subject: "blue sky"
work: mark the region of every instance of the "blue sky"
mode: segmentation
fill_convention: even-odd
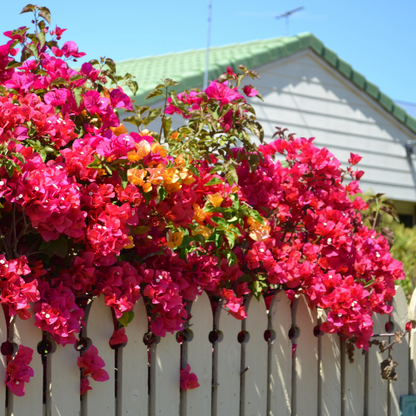
[[[415,73],[416,63],[415,42],[416,26],[413,19],[416,14],[416,2],[412,0],[385,1],[361,0],[338,1],[330,0],[288,0],[282,1],[260,0],[213,0],[211,45],[217,46],[260,39],[266,39],[285,35],[285,20],[276,20],[274,16],[303,5],[304,10],[292,16],[289,22],[289,34],[311,31],[329,47],[393,99],[416,104],[416,90]],[[61,41],[74,40],[89,59],[106,56],[118,61],[136,57],[142,57],[202,48],[206,46],[206,25],[208,0],[190,0],[116,1],[74,0],[69,2],[45,0],[37,5],[49,7],[52,13],[52,27],[68,28]],[[25,25],[30,25],[31,18],[29,14],[18,14],[28,1],[15,0],[2,5],[1,32]]]

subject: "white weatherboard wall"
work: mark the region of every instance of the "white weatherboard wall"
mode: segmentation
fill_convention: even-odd
[[[416,140],[416,135],[409,130],[386,111],[374,100],[310,50],[305,50],[287,58],[282,59],[257,69],[261,79],[253,82],[264,98],[264,104],[257,99],[251,99],[259,120],[265,130],[266,140],[270,140],[276,126],[287,128],[298,137],[316,137],[315,144],[319,147],[326,147],[346,166],[351,152],[360,154],[363,158],[357,168],[366,172],[360,182],[363,191],[371,189],[376,192],[384,193],[391,199],[416,202],[416,168],[415,159],[408,158],[403,144],[409,140]]]
[[[350,152],[359,154],[364,157],[357,168],[366,172],[360,182],[363,191],[371,190],[377,193],[385,193],[389,198],[399,201],[416,202],[416,156],[408,157],[403,144],[410,140],[416,140],[416,135],[386,111],[383,107],[313,52],[308,49],[255,69],[259,74],[261,79],[256,79],[251,83],[258,88],[264,99],[264,104],[257,97],[250,100],[265,131],[266,141],[270,141],[276,126],[287,128],[298,137],[316,137],[315,144],[319,147],[326,147],[347,167]],[[187,122],[174,114],[172,128],[177,128]],[[159,131],[160,126],[159,122],[153,122],[149,128]],[[163,102],[152,104],[152,107],[163,107]]]

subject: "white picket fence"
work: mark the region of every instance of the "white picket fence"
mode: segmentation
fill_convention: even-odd
[[[379,364],[386,356],[373,347],[364,355],[356,350],[354,363],[350,364],[343,350],[345,346],[336,335],[314,335],[314,329],[318,322],[316,310],[311,311],[303,298],[296,299],[293,308],[284,293],[275,294],[268,314],[264,302],[252,298],[248,305],[248,319],[239,322],[221,308],[213,318],[209,297],[205,293],[189,306],[192,317],[187,340],[181,345],[171,333],[151,346],[149,368],[148,349],[142,340],[149,327],[142,299],[135,306],[135,317],[126,330],[129,342],[116,353],[108,344],[114,328],[112,316],[101,297],[94,301],[88,316],[85,335],[91,339],[105,361],[110,380],[101,383],[91,380],[92,389],[79,398],[80,372],[77,366],[78,351],[71,346],[58,346],[54,352],[48,355],[45,366],[36,350],[42,336],[41,331],[34,327],[32,320],[16,322],[12,329],[13,341],[35,349],[32,365],[35,375],[26,386],[26,395],[20,398],[9,393],[4,384],[0,384],[0,398],[6,406],[0,408],[0,416],[29,416],[33,415],[70,416],[119,416],[124,415],[147,416],[271,416],[356,415],[361,416],[400,415],[399,400],[402,395],[416,394],[416,361],[414,357],[416,349],[416,338],[412,333],[403,337],[403,343],[394,345],[393,358],[400,363],[397,368],[398,380],[391,382],[381,379]],[[393,303],[394,313],[390,318],[395,330],[402,329],[409,319],[414,319],[416,308],[415,295],[408,311],[404,292],[399,287]],[[180,371],[188,362],[198,377],[200,388],[180,392]],[[383,332],[389,316],[376,318],[375,332]],[[5,341],[6,333],[4,319],[0,319],[0,335]],[[215,327],[219,339],[213,344],[209,340],[209,335]],[[295,338],[289,339],[288,332],[293,325],[298,328]],[[2,356],[0,379],[5,377],[5,360]],[[245,330],[245,342],[239,343],[238,334]],[[265,330],[271,331],[272,341],[265,341]]]

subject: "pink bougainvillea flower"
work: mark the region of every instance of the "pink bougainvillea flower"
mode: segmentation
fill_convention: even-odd
[[[193,373],[190,373],[191,369],[190,365],[188,363],[186,367],[186,368],[180,370],[180,385],[181,389],[185,391],[189,389],[194,389],[200,386],[197,376]]]
[[[109,376],[106,370],[103,369],[105,363],[103,359],[99,357],[97,348],[93,344],[82,356],[78,357],[77,364],[83,371],[83,379],[90,376],[96,381],[102,382],[108,380]],[[81,382],[81,394],[86,391],[91,389],[89,386],[89,382]]]
[[[211,81],[209,86],[205,89],[205,93],[208,98],[212,98],[220,102],[221,105],[225,105],[230,103],[230,102],[235,100],[244,99],[241,95],[236,88],[230,88],[227,82],[222,83]]]
[[[350,163],[353,165],[355,165],[359,163],[362,158],[362,156],[358,155],[359,154],[350,153],[350,157],[348,161]]]
[[[127,343],[128,339],[126,334],[125,333],[125,327],[120,328],[122,329],[116,330],[114,331],[112,336],[110,340],[110,345],[114,346],[116,345],[120,345],[126,343]]]
[[[253,97],[257,95],[258,95],[258,91],[253,87],[250,85],[248,85],[243,88],[243,92],[249,97]]]
[[[25,383],[29,382],[30,378],[34,376],[33,369],[29,365],[32,359],[33,353],[33,349],[19,345],[18,351],[14,358],[9,361],[7,365],[6,372],[6,380],[5,382],[8,388],[17,396],[24,396],[25,392]]]

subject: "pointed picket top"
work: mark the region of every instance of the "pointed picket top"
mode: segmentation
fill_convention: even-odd
[[[291,402],[292,386],[291,382],[292,370],[292,343],[289,337],[289,331],[291,327],[291,305],[290,300],[283,290],[274,295],[270,305],[269,314],[271,335],[275,340],[269,344],[269,367],[270,381],[268,401],[269,416],[291,416]]]
[[[200,386],[195,389],[183,391],[181,396],[182,416],[190,416],[198,414],[198,416],[211,416],[212,372],[212,345],[209,339],[209,335],[213,328],[213,315],[210,300],[207,294],[204,292],[199,296],[190,305],[188,312],[192,316],[189,329],[187,329],[189,336],[188,342],[184,342],[182,348],[182,368],[185,368],[188,363],[191,367],[191,372],[196,374]]]
[[[134,314],[134,318],[125,329],[128,340],[124,347],[119,347],[118,352],[117,406],[119,415],[148,415],[149,398],[148,397],[148,354],[147,347],[143,341],[144,336],[148,331],[148,322],[145,304],[143,298],[139,298],[133,310]]]
[[[321,333],[319,337],[319,350],[320,372],[320,384],[321,388],[319,400],[320,400],[321,415],[324,416],[340,415],[341,413],[342,402],[341,391],[341,360],[340,339],[338,334]],[[326,320],[327,314],[324,310],[320,316],[321,322]]]
[[[314,334],[314,329],[317,324],[317,318],[316,307],[312,310],[309,308],[305,298],[302,296],[294,300],[292,312],[292,322],[298,329],[298,336],[293,340],[295,345],[294,357],[295,355],[294,365],[295,372],[292,387],[292,412],[298,416],[306,416],[317,413],[318,409],[318,339]]]
[[[86,323],[86,336],[98,350],[98,355],[104,360],[105,364],[104,370],[106,370],[109,376],[109,380],[102,382],[98,382],[90,379],[91,390],[84,393],[82,405],[83,409],[83,415],[88,416],[100,415],[101,416],[113,416],[115,412],[115,356],[114,351],[110,346],[109,342],[114,330],[113,318],[111,310],[104,302],[104,297],[101,296],[93,301],[88,315],[85,319]]]
[[[21,397],[14,396],[9,390],[9,403],[14,415],[26,415],[29,408],[32,415],[39,415],[43,414],[43,368],[41,355],[37,352],[37,345],[42,339],[42,331],[34,325],[35,318],[32,305],[30,312],[33,315],[28,320],[23,320],[16,316],[12,320],[10,327],[10,336],[12,341],[18,345],[22,345],[33,349],[33,357],[30,366],[34,371],[34,375],[25,386],[25,395]]]
[[[266,305],[262,295],[258,301],[253,295],[245,301],[247,317],[243,322],[243,329],[246,331],[248,339],[243,345],[243,367],[241,401],[241,416],[261,416],[266,414],[267,410],[268,368],[268,345],[263,335],[268,328],[268,321]]]
[[[372,345],[366,354],[366,358],[368,391],[368,396],[366,405],[367,414],[373,413],[377,415],[383,415],[388,414],[388,381],[381,378],[381,369],[380,365],[383,360],[388,357],[388,351],[381,353],[380,348],[376,345]],[[373,320],[374,324],[373,329],[374,334],[386,333],[386,324],[389,319],[389,315],[381,315],[374,313],[373,316]],[[377,340],[381,341],[386,340],[386,338],[378,337]]]
[[[400,416],[400,397],[409,394],[409,339],[408,334],[403,336],[401,343],[397,343],[393,346],[392,357],[394,361],[398,362],[398,365],[395,370],[397,374],[397,381],[393,381],[389,382],[390,386],[390,416]],[[405,331],[405,326],[409,319],[408,309],[406,297],[401,286],[396,286],[396,293],[393,299],[392,305],[393,305],[392,319],[391,320],[394,325],[394,331]]]
[[[215,316],[215,326],[217,331],[219,331],[219,339],[214,345],[214,351],[213,380],[214,384],[213,393],[213,416],[240,416],[240,391],[241,369],[241,346],[238,341],[238,335],[242,328],[241,322],[236,319],[220,306],[218,306]]]

